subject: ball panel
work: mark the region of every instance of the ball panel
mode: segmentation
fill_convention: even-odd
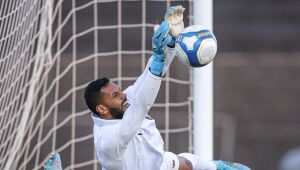
[[[197,54],[196,52],[193,52],[187,55],[187,56],[190,66],[195,67],[200,67],[204,66],[204,65],[200,63],[198,59]]]
[[[197,67],[201,66],[198,60],[196,50],[193,50],[198,48],[196,47],[195,44],[197,42],[197,38],[196,40],[195,38],[196,42],[193,43],[189,43],[192,42],[192,38],[190,37],[195,37],[195,34],[189,34],[189,37],[184,37],[180,39],[175,43],[178,44],[178,45],[180,52],[178,53],[182,54],[178,56],[181,61],[183,60],[180,58],[185,58],[185,59],[187,62],[188,66]],[[187,44],[188,43],[190,44]]]
[[[209,30],[205,29],[207,30],[202,30],[197,32],[197,38],[202,41],[202,40],[211,38],[214,39],[216,38],[214,36]]]
[[[196,36],[193,36],[189,37],[184,37],[182,40],[182,42],[186,45],[187,49],[188,50],[192,50],[196,47],[193,46],[195,46],[195,42],[198,40]]]
[[[177,57],[181,62],[187,64],[185,65],[190,65],[187,58],[186,54],[183,50],[180,45],[176,44],[175,46],[176,50],[176,55]]]
[[[197,56],[199,61],[200,61],[200,63],[205,65],[212,61],[213,60],[215,56],[217,51],[217,50],[216,46],[217,47],[216,43],[214,39],[207,39],[203,40],[197,52]]]
[[[177,46],[176,50],[178,50],[178,58],[185,64],[192,67],[200,67],[204,66],[210,62],[212,61],[216,54],[217,50],[217,44],[216,39],[212,32],[204,27],[198,25],[194,25],[186,28],[184,30],[178,37],[176,40],[176,46]]]

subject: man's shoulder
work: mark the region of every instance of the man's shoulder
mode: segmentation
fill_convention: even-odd
[[[115,130],[113,130],[115,127],[115,125],[108,125],[110,124],[106,125],[106,124],[101,126],[95,125],[94,124],[93,132],[95,143],[95,145],[97,141],[97,143],[100,142],[102,140],[104,139],[102,138],[108,138],[108,136],[110,136],[114,133],[111,133]]]
[[[98,126],[94,128],[94,142],[96,146],[97,150],[104,150],[108,149],[112,146],[114,146],[111,144],[115,143],[116,138],[114,137],[115,133],[114,132],[115,126],[113,125],[104,125],[102,126]]]

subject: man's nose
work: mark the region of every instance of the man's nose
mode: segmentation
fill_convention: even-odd
[[[127,95],[126,93],[122,93],[121,97],[122,95],[122,100],[126,99]]]

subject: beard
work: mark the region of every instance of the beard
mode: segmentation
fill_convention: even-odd
[[[122,119],[124,114],[124,111],[121,110],[117,108],[111,108],[109,109],[111,114],[114,119]]]
[[[124,112],[124,108],[122,106],[124,106],[124,104],[127,100],[127,98],[126,98],[122,101],[121,106],[121,110],[120,108],[109,108],[111,114],[114,119],[122,119],[125,111]]]

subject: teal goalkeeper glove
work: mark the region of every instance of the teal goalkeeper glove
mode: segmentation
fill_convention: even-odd
[[[149,67],[151,73],[157,76],[161,76],[162,72],[163,72],[165,57],[164,50],[165,46],[169,44],[172,40],[172,36],[169,33],[169,28],[170,30],[169,23],[165,21],[159,26],[159,27],[154,34],[152,38],[152,47],[153,53],[152,57],[153,59],[150,65],[150,69]]]
[[[62,168],[60,156],[58,153],[53,153],[47,161],[44,166],[44,170],[62,170]]]
[[[217,169],[218,170],[252,170],[247,166],[239,163],[231,162],[224,161],[218,160],[220,161],[214,161],[215,165],[216,163]]]

